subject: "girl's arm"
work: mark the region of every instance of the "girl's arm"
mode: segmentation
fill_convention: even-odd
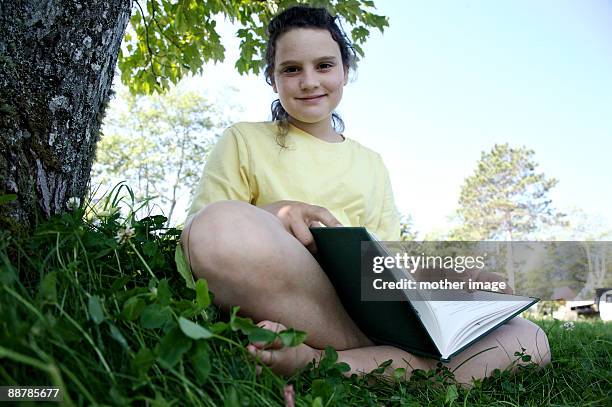
[[[252,181],[248,150],[237,130],[232,126],[227,129],[215,145],[207,160],[198,186],[194,194],[189,214],[191,216],[210,203],[223,200],[238,200],[250,203],[254,201],[258,193],[256,184]]]

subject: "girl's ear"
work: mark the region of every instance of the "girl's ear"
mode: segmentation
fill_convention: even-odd
[[[273,89],[274,93],[278,93],[274,77],[272,75],[271,80],[271,85]]]
[[[344,66],[343,69],[344,67],[344,85],[347,85],[348,81],[348,67]]]

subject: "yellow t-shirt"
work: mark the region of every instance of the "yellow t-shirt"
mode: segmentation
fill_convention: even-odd
[[[276,141],[277,125],[272,122],[238,123],[228,128],[215,146],[208,159],[189,212],[189,217],[209,203],[222,200],[238,200],[248,202],[259,207],[282,200],[293,200],[326,207],[345,226],[365,226],[382,240],[399,240],[400,226],[388,173],[379,154],[348,138],[340,143],[332,143],[321,140],[291,125],[285,140],[286,148],[281,148]]]

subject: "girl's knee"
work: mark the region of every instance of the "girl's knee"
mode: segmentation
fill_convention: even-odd
[[[545,366],[549,364],[551,360],[551,354],[549,342],[546,334],[542,328],[536,324],[528,320],[518,317],[513,322],[516,332],[515,334],[519,340],[520,346],[525,349],[525,354],[531,356],[531,361],[541,366]]]
[[[549,342],[546,334],[544,330],[536,324],[530,321],[533,326],[532,331],[535,338],[535,348],[531,355],[536,359],[533,361],[541,366],[547,366],[551,361],[551,352]]]
[[[181,242],[192,271],[197,278],[209,278],[211,273],[216,277],[231,270],[236,263],[245,262],[250,257],[264,255],[272,250],[273,242],[267,236],[269,229],[269,220],[262,219],[267,213],[247,203],[239,201],[219,201],[208,205],[194,215],[187,224],[181,236]]]

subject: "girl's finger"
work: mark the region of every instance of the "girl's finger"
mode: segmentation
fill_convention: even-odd
[[[300,220],[294,222],[290,224],[291,233],[313,254],[317,251],[314,239],[308,227],[305,222]]]
[[[337,218],[327,209],[323,207],[316,206],[312,206],[314,212],[308,214],[310,219],[320,222],[326,226],[331,227],[339,227],[343,226]]]

